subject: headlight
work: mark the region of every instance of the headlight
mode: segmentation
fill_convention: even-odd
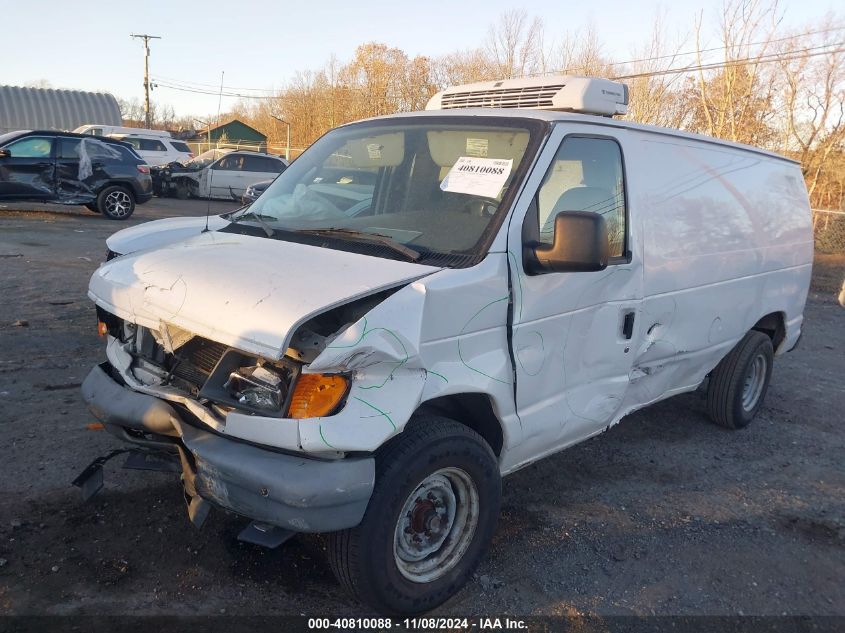
[[[296,363],[287,361],[271,362],[229,348],[217,360],[211,359],[213,367],[198,394],[201,399],[208,399],[220,405],[229,406],[265,416],[283,417],[289,400],[291,385],[299,371]]]
[[[234,400],[243,405],[253,408],[279,412],[286,398],[287,390],[280,375],[265,366],[257,365],[246,367],[241,367],[231,372],[224,386]]]

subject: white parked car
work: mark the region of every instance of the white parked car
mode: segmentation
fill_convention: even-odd
[[[190,147],[185,142],[167,137],[142,134],[109,134],[110,137],[130,144],[143,159],[151,166],[165,165],[172,162],[186,162],[194,158],[194,154]]]
[[[448,89],[432,98],[429,111],[388,116],[342,126],[324,135],[291,164],[255,202],[240,212],[206,218],[161,220],[126,229],[107,239],[111,259],[93,275],[89,288],[106,341],[106,362],[92,369],[81,389],[94,414],[121,439],[178,457],[191,520],[200,525],[211,504],[254,519],[241,538],[276,546],[295,532],[329,532],[329,560],[343,586],[384,614],[410,614],[431,610],[464,586],[489,547],[500,509],[501,477],[608,429],[631,412],[677,394],[705,388],[710,416],[723,428],[742,429],[759,413],[776,358],[798,343],[814,254],[810,210],[799,164],[752,147],[611,118],[627,108],[627,87],[611,81],[561,76],[484,83]],[[77,483],[91,494],[102,478],[97,463]]]
[[[216,198],[240,200],[249,186],[261,181],[272,180],[287,168],[287,162],[278,156],[250,151],[241,151],[226,149],[216,149],[207,151],[184,163],[182,168],[169,166],[154,173],[154,180],[160,180],[162,184],[159,188],[165,191],[174,191],[179,195],[187,195],[204,198]]]

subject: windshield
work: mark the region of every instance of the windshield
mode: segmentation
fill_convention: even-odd
[[[259,221],[268,236],[290,240],[299,234],[331,236],[319,245],[333,247],[339,241],[366,242],[382,256],[385,239],[420,254],[420,260],[436,258],[449,266],[448,255],[476,254],[483,238],[496,228],[509,203],[508,192],[515,190],[542,135],[542,123],[525,119],[466,117],[419,117],[353,124],[328,132],[290,165],[250,207],[231,219],[248,224]]]
[[[209,150],[184,163],[184,166],[191,169],[198,170],[203,169],[219,158],[230,152],[232,150],[215,149]]]

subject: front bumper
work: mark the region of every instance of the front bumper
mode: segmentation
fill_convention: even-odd
[[[105,364],[93,368],[82,385],[83,397],[96,417],[112,429],[140,431],[170,438],[180,453],[186,490],[216,505],[253,519],[298,532],[327,532],[353,527],[361,521],[373,489],[375,468],[373,457],[320,460],[279,453],[228,438],[187,423],[169,403],[149,395],[138,393],[120,384],[112,378]]]

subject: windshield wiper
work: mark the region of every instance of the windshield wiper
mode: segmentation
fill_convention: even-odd
[[[382,245],[404,256],[410,261],[417,261],[422,256],[419,252],[404,245],[385,235],[366,232],[343,228],[326,228],[324,229],[308,229],[295,231],[296,233],[323,236],[333,236],[344,237],[359,241],[373,243]]]
[[[234,224],[244,219],[254,219],[266,233],[267,237],[273,237],[276,231],[262,219],[265,217],[275,220],[275,216],[268,216],[253,212],[254,211],[248,211],[232,219],[230,216],[229,221]]]

